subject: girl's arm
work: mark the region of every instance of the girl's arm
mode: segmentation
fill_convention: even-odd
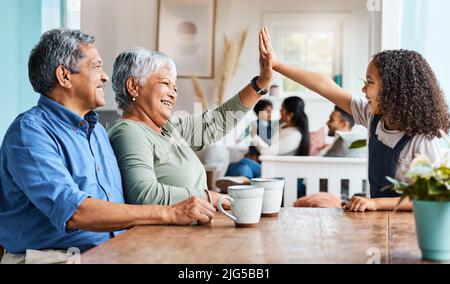
[[[351,114],[351,100],[352,96],[346,91],[340,87],[330,78],[322,74],[317,73],[304,70],[297,68],[279,62],[274,66],[274,70],[278,72],[292,80],[317,93],[327,99],[347,112]]]
[[[362,197],[354,196],[344,208],[347,211],[359,212],[372,211],[393,211],[396,207],[400,199],[401,198],[379,198],[369,199]],[[401,204],[398,209],[400,211],[412,211],[413,207],[410,201],[405,200]]]
[[[378,211],[391,211],[395,209],[400,199],[401,198],[379,198],[377,199],[372,199],[375,201],[377,208]],[[408,201],[410,200],[406,200],[401,203],[401,204],[398,209],[400,211],[412,211],[413,207],[412,202]]]
[[[273,69],[292,80],[317,93],[329,100],[351,114],[351,94],[340,87],[330,78],[324,75],[296,68],[280,62],[276,59],[276,55],[272,48],[268,30],[267,28],[263,28],[262,33],[263,44],[264,48],[271,56],[273,63]]]

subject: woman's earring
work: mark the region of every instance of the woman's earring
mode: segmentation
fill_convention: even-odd
[[[136,101],[136,97],[133,97],[132,100],[135,101]]]

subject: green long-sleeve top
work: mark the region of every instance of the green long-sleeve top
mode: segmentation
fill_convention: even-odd
[[[162,129],[160,134],[146,125],[133,120],[121,119],[107,125],[107,131],[121,171],[124,195],[126,203],[135,204],[154,204],[167,205],[174,204],[194,196],[205,198],[205,189],[207,189],[206,174],[204,167],[194,152],[216,142],[229,133],[250,109],[246,108],[241,101],[238,94],[213,111],[204,113],[196,116],[192,115],[184,117],[173,117]]]

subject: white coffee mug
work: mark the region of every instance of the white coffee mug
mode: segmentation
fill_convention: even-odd
[[[259,223],[261,214],[264,191],[264,187],[246,186],[228,186],[228,192],[229,196],[221,196],[218,200],[218,204],[217,206],[220,212],[235,222],[236,227],[254,227]],[[225,198],[231,200],[232,214],[229,213],[222,208],[222,203]]]
[[[262,217],[277,217],[281,207],[284,185],[284,179],[274,179],[276,178],[269,179],[257,178],[251,180],[253,186],[260,187],[264,187],[264,193],[262,211]]]

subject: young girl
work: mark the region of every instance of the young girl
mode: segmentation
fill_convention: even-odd
[[[390,184],[386,179],[387,175],[406,182],[404,174],[408,169],[410,163],[417,153],[425,154],[433,161],[439,161],[441,156],[438,141],[440,137],[439,128],[447,133],[450,127],[450,120],[447,105],[434,73],[424,58],[418,52],[403,50],[394,50],[381,52],[375,56],[368,66],[365,85],[362,91],[366,94],[366,98],[354,96],[341,88],[326,76],[292,67],[278,61],[272,48],[267,28],[263,28],[260,35],[263,45],[264,53],[273,59],[273,69],[278,72],[326,98],[335,104],[354,116],[356,123],[365,126],[369,131],[369,176],[371,199],[360,197],[353,197],[346,206],[346,210],[358,212],[382,210],[394,210],[399,200],[399,194],[392,190],[383,190]],[[412,210],[412,204],[408,202],[403,202],[399,210]]]

